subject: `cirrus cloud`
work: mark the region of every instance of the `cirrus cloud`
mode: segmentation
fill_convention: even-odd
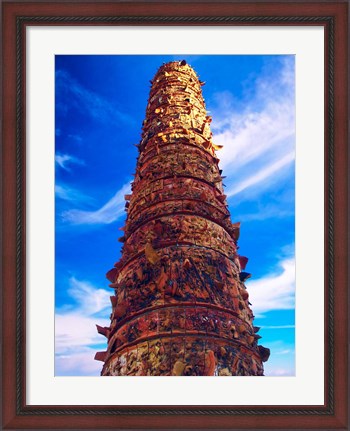
[[[55,375],[97,375],[101,369],[101,364],[93,359],[97,350],[106,348],[106,339],[96,332],[96,323],[102,326],[109,326],[110,322],[105,318],[111,306],[109,298],[110,294],[106,289],[98,288],[85,280],[80,280],[74,277],[70,277],[68,284],[69,286],[67,291],[72,301],[69,305],[57,309],[55,316]]]
[[[131,189],[130,182],[128,182],[106,203],[100,208],[96,210],[90,211],[75,209],[67,210],[62,213],[62,217],[64,221],[73,224],[85,224],[89,225],[100,224],[109,224],[119,219],[124,213],[125,202],[124,195],[130,193]]]
[[[278,267],[278,272],[269,274],[257,280],[249,281],[247,285],[250,297],[250,300],[253,304],[254,313],[259,314],[274,310],[281,310],[294,309],[295,305],[295,258],[289,258],[281,261],[276,267]]]
[[[252,186],[259,187],[270,178],[284,175],[284,168],[295,160],[295,94],[294,71],[294,56],[281,60],[280,67],[276,69],[273,75],[269,72],[252,83],[251,90],[244,103],[239,105],[239,110],[235,105],[233,96],[225,92],[224,97],[220,97],[220,93],[215,99],[219,102],[212,108],[213,114],[213,121],[212,126],[215,144],[224,145],[219,154],[220,160],[220,167],[225,170],[227,188],[226,195],[233,196]]]

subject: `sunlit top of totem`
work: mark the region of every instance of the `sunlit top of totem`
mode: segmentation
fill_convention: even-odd
[[[112,309],[110,327],[96,327],[100,333],[107,337],[108,347],[105,352],[98,352],[94,358],[104,362],[101,374],[106,376],[135,375],[163,376],[206,375],[230,376],[243,375],[263,375],[263,362],[269,358],[269,349],[258,345],[258,328],[253,325],[253,315],[249,301],[249,295],[244,282],[251,275],[244,271],[248,260],[236,252],[241,224],[232,223],[222,183],[222,174],[216,152],[221,147],[214,144],[210,127],[211,117],[207,115],[201,88],[204,84],[185,61],[162,64],[153,79],[142,132],[132,193],[125,196],[127,217],[120,240],[123,244],[121,258],[107,274],[115,293],[111,298]]]

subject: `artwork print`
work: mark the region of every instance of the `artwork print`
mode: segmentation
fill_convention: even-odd
[[[55,376],[295,376],[295,58],[291,55],[180,55],[56,55],[55,63]]]

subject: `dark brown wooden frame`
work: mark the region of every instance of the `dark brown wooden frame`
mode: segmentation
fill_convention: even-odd
[[[223,3],[182,3],[180,7],[171,0],[166,3],[152,2],[129,3],[115,2],[103,3],[91,2],[13,2],[5,0],[2,5],[3,21],[3,86],[2,204],[3,266],[2,282],[3,286],[2,331],[3,346],[2,359],[2,390],[3,428],[62,429],[72,428],[81,429],[102,428],[117,429],[138,428],[257,429],[281,428],[348,429],[348,372],[347,341],[348,337],[347,220],[347,151],[348,85],[347,81],[348,61],[348,2],[327,0],[320,2],[287,2],[260,3],[230,1]],[[326,60],[325,65],[325,173],[325,278],[326,282],[325,333],[325,406],[143,406],[27,406],[25,398],[25,256],[25,197],[25,28],[29,25],[73,25],[238,25],[322,25],[325,29]]]

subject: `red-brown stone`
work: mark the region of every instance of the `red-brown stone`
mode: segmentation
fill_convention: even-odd
[[[202,84],[193,69],[183,61],[164,64],[158,71],[153,79],[142,133],[132,194],[125,195],[127,216],[124,234],[121,260],[106,274],[116,294],[111,298],[112,311],[110,328],[98,328],[108,339],[108,351],[96,353],[96,359],[104,362],[101,375],[263,375],[262,361],[268,360],[269,350],[257,344],[257,327],[253,326],[253,314],[248,302],[248,294],[243,281],[251,275],[244,272],[248,259],[237,254],[237,244],[240,224],[231,222],[216,153],[221,147],[213,143],[210,128],[211,117],[207,116],[201,88]]]

